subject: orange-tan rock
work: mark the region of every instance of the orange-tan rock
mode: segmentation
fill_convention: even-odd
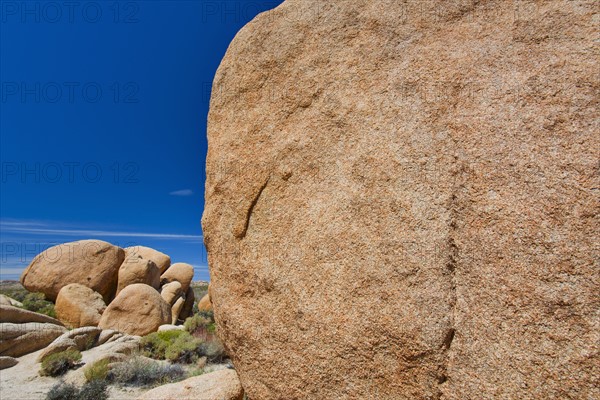
[[[172,323],[177,325],[179,317],[185,303],[185,299],[183,297],[179,297],[175,302],[172,307],[171,314]]]
[[[86,286],[101,294],[106,302],[110,301],[116,292],[118,270],[124,259],[124,250],[107,242],[96,240],[83,240],[81,241],[62,244],[50,248],[36,256],[21,276],[21,283],[28,290],[32,292],[41,292],[54,302],[61,288],[72,283],[78,283]]]
[[[156,289],[160,288],[160,271],[157,265],[151,260],[142,258],[136,254],[130,254],[124,261],[120,267],[118,273],[117,296],[126,286],[137,283],[142,283],[150,286]]]
[[[202,312],[208,312],[213,311],[213,308],[211,300],[209,293],[207,293],[207,294],[203,296],[201,300],[198,303],[198,310]]]
[[[160,293],[163,298],[169,305],[173,305],[176,300],[182,295],[182,288],[181,283],[177,281],[173,281],[165,284],[161,288]]]
[[[207,175],[203,227],[211,271],[211,297],[220,334],[250,399],[538,399],[600,398],[598,336],[600,233],[599,147],[598,2],[593,0],[506,1],[422,0],[288,0],[274,10],[257,16],[232,42],[214,80],[208,123]]]
[[[195,296],[193,288],[190,286],[185,294],[185,302],[181,311],[179,315],[179,319],[186,321],[184,320],[192,315],[192,313],[195,300]]]
[[[160,277],[161,285],[175,281],[181,282],[182,287],[182,291],[185,293],[189,288],[194,275],[193,267],[189,264],[183,263],[175,263],[168,268]]]
[[[150,286],[144,284],[136,283],[125,287],[113,301],[108,306],[101,318],[98,326],[103,329],[110,329],[115,330],[133,335],[142,336],[157,331],[160,326],[171,323],[171,308],[156,290]]]
[[[56,300],[55,307],[57,318],[67,326],[73,328],[77,328],[87,326],[97,326],[100,320],[102,314],[107,307],[101,295],[86,286],[79,284],[70,284],[65,286],[60,290]]]
[[[161,274],[165,272],[169,268],[171,261],[169,256],[163,253],[151,248],[143,246],[134,246],[125,248],[126,256],[137,256],[140,258],[153,261],[159,269]]]

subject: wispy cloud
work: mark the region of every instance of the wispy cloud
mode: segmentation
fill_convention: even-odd
[[[0,229],[3,233],[15,233],[35,235],[43,235],[47,234],[68,236],[107,237],[153,238],[156,239],[184,239],[196,241],[202,241],[202,235],[195,235],[168,233],[131,232],[126,231],[83,229],[58,229],[39,227],[41,223],[35,223],[27,224],[26,222],[12,221],[3,221],[0,221]]]
[[[191,196],[195,193],[190,189],[184,189],[175,191],[169,193],[169,195],[174,196],[184,197],[187,196]]]

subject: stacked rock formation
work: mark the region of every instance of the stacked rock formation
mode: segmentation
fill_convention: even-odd
[[[219,331],[250,399],[358,399],[599,398],[600,354],[598,343],[600,301],[599,164],[598,2],[593,0],[504,1],[422,0],[288,0],[274,10],[260,15],[237,34],[215,76],[209,116],[206,198],[203,226],[211,270],[211,295]]]
[[[191,265],[183,263],[171,264],[169,256],[151,248],[139,246],[123,249],[101,240],[85,240],[60,245],[50,248],[37,256],[21,276],[21,284],[30,291],[44,293],[47,298],[56,302],[55,307],[58,319],[70,328],[93,326],[121,331],[133,335],[144,335],[158,330],[160,325],[181,322],[191,314],[195,296],[191,287],[194,271]],[[170,298],[165,299],[166,293],[171,291]]]

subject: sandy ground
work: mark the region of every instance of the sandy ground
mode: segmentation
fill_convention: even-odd
[[[42,351],[42,349],[19,358],[19,364],[8,369],[0,370],[0,400],[36,400],[45,399],[46,394],[54,384],[60,381],[60,379],[48,377],[42,377],[38,375],[40,364],[36,362],[37,358]],[[112,400],[128,400],[136,398],[149,389],[129,388],[118,388],[110,385],[109,398]],[[80,385],[84,382],[82,367],[76,370],[70,371],[62,378],[67,382],[74,383]],[[82,362],[89,362],[93,360],[97,354],[92,350],[82,352]]]
[[[18,358],[19,362],[16,366],[6,369],[0,371],[0,400],[44,400],[50,388],[62,379],[57,378],[38,376],[40,365],[36,361],[42,350]],[[109,388],[109,400],[132,400],[136,399],[143,393],[151,389],[150,388],[118,387],[111,385]],[[85,380],[83,373],[83,366],[76,370],[72,370],[62,377],[64,381],[80,386],[84,384]],[[82,362],[87,364],[95,361],[105,349],[101,346],[82,352]],[[205,369],[206,373],[226,368],[230,365],[228,363],[208,365]]]

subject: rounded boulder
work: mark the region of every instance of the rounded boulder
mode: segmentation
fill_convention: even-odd
[[[156,264],[160,271],[160,274],[164,273],[169,267],[171,263],[171,260],[169,256],[161,252],[151,248],[143,246],[132,246],[124,249],[126,253],[126,258],[133,255],[145,259],[153,261]]]
[[[143,336],[156,331],[162,325],[171,323],[171,308],[169,305],[153,287],[144,284],[139,283],[126,286],[109,305],[102,315],[98,326],[103,329],[111,329],[126,333],[133,335]]]
[[[60,290],[65,286],[72,283],[78,283],[88,287],[101,294],[107,303],[114,296],[117,284],[118,271],[125,257],[125,253],[123,249],[106,242],[98,240],[83,240],[63,244],[52,247],[37,255],[21,276],[20,280],[23,286],[31,292],[42,292],[50,300],[55,301]]]
[[[177,281],[181,283],[183,292],[187,292],[192,280],[194,275],[194,271],[193,267],[189,264],[185,263],[175,263],[168,269],[163,273],[160,279],[163,285],[170,282]]]
[[[137,255],[130,255],[125,260],[119,269],[118,276],[117,295],[127,286],[137,283],[142,283],[158,289],[160,285],[160,270],[154,262]]]
[[[85,286],[80,284],[70,284],[63,287],[58,294],[55,307],[57,318],[66,325],[72,328],[76,328],[86,326],[97,326],[100,320],[102,314],[106,308],[105,302],[100,294]]]

